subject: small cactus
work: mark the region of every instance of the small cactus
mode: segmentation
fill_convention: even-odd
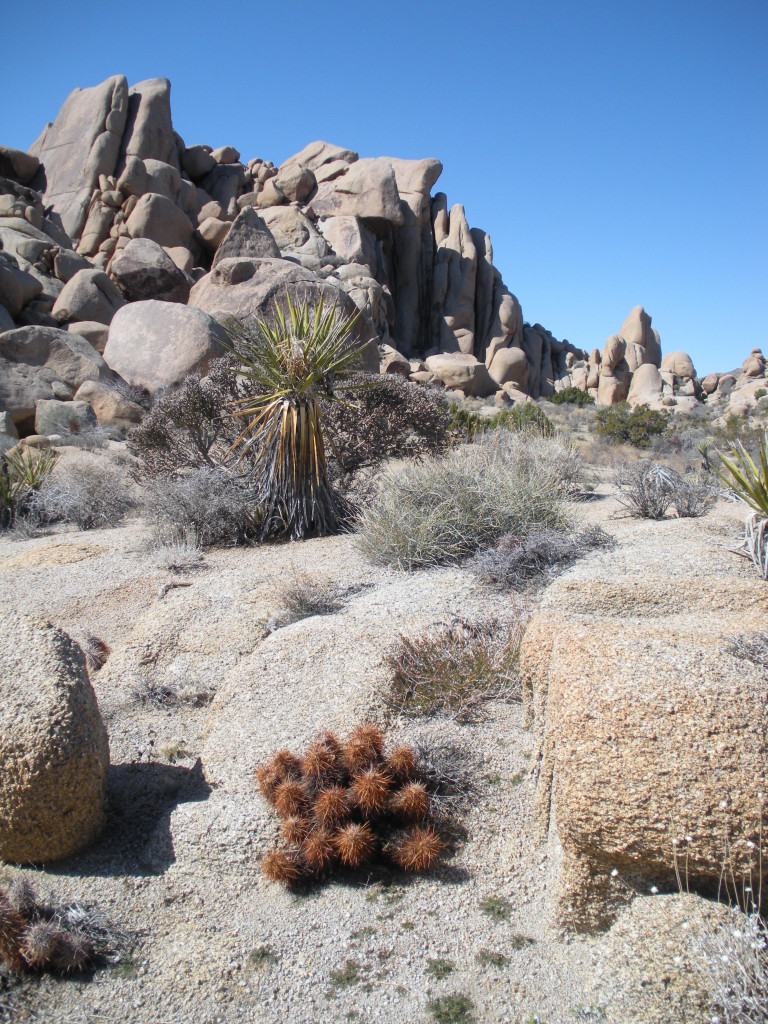
[[[333,840],[336,851],[342,863],[350,867],[357,868],[372,857],[375,847],[375,836],[369,824],[350,823],[337,831]]]
[[[24,879],[17,876],[6,890],[0,889],[0,958],[11,970],[19,972],[51,970],[58,973],[67,974],[83,970],[98,960],[98,954],[93,941],[81,928],[68,925],[61,909],[48,905],[38,899],[32,886]]]
[[[385,756],[384,735],[378,727],[369,723],[358,726],[344,744],[332,732],[319,733],[301,759],[282,749],[256,770],[257,786],[281,817],[280,831],[286,846],[273,848],[264,857],[261,868],[266,877],[289,887],[325,876],[337,864],[353,870],[383,854],[405,871],[424,871],[434,866],[446,850],[446,845],[430,821],[431,805],[428,776],[419,782],[420,769],[413,748],[401,745]]]

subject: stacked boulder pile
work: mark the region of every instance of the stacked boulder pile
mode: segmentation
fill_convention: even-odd
[[[125,384],[153,392],[205,367],[222,349],[222,324],[228,317],[267,314],[287,292],[299,300],[335,302],[342,313],[362,312],[357,332],[369,341],[365,368],[447,388],[457,396],[494,397],[501,403],[546,397],[567,386],[589,391],[600,403],[642,399],[683,408],[709,394],[707,382],[697,383],[690,359],[681,352],[661,358],[660,339],[643,307],[635,307],[618,334],[590,354],[523,320],[522,308],[494,265],[490,237],[468,223],[463,207],[432,191],[443,168],[437,159],[361,158],[352,150],[318,140],[279,165],[257,158],[243,161],[234,146],[187,145],[172,126],[169,81],[159,77],[130,86],[120,74],[90,88],[75,89],[27,153],[0,147],[0,410],[7,411],[3,447],[15,436],[43,432],[36,415],[38,402],[85,403],[92,409],[46,407],[46,415],[80,429],[82,417],[107,425],[135,423],[142,409],[127,398]]]

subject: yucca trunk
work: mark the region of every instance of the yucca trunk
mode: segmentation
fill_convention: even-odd
[[[310,532],[325,534],[338,529],[338,512],[334,497],[328,483],[326,461],[322,432],[322,412],[315,398],[275,400],[266,410],[259,432],[263,444],[258,475],[259,499],[263,504],[262,537],[277,533],[286,533],[296,540]]]

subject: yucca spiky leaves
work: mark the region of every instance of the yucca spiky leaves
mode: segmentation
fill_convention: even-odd
[[[376,724],[364,723],[356,727],[344,743],[331,732],[319,732],[301,759],[283,749],[256,770],[258,787],[282,818],[280,833],[287,846],[271,850],[262,861],[263,873],[271,880],[292,886],[325,876],[336,864],[353,870],[383,854],[408,872],[431,869],[444,852],[445,844],[430,822],[430,796],[426,785],[418,780],[419,768],[413,747],[398,746],[385,756],[384,735]]]
[[[732,446],[727,456],[718,452],[723,468],[715,468],[717,475],[735,492],[738,497],[753,509],[746,522],[744,538],[737,551],[752,560],[764,579],[768,579],[768,433],[761,442],[757,465],[740,441]]]
[[[286,295],[286,312],[278,303],[273,320],[256,319],[228,324],[234,352],[241,362],[239,374],[249,394],[233,403],[229,414],[247,421],[231,450],[252,459],[255,499],[263,509],[262,537],[287,534],[296,540],[312,531],[323,535],[339,528],[338,508],[328,481],[320,399],[333,399],[333,381],[356,367],[365,343],[355,339],[353,332],[359,316],[339,317],[336,306],[326,310],[321,299],[316,306],[295,303]]]

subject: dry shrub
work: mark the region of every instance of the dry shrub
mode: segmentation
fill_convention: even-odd
[[[26,514],[31,520],[39,524],[61,522],[74,525],[81,530],[116,526],[135,505],[124,474],[106,462],[97,466],[87,463],[59,464],[56,469],[30,497]]]
[[[383,700],[394,714],[409,716],[443,713],[460,722],[476,721],[481,717],[484,703],[494,700],[518,699],[520,692],[518,669],[519,648],[528,615],[521,611],[510,624],[503,626],[494,620],[475,622],[460,618],[413,636],[401,635],[395,649],[383,659],[393,674],[381,693]]]
[[[736,906],[728,910],[725,920],[703,924],[691,943],[690,954],[694,968],[699,975],[712,1003],[720,1013],[711,1019],[724,1024],[764,1024],[768,1018],[768,923],[754,910],[746,913]]]
[[[709,511],[717,499],[718,491],[711,481],[695,475],[684,477],[671,468],[646,460],[621,464],[615,470],[614,479],[618,492],[617,499],[629,516],[657,520],[662,519],[670,507],[674,507],[679,518],[697,518]]]
[[[577,533],[565,533],[547,529],[533,531],[524,539],[514,535],[505,536],[493,549],[479,553],[472,559],[470,566],[483,581],[496,585],[513,588],[537,578],[550,578],[558,571],[563,570],[595,549],[608,549],[614,545],[614,539],[599,527],[590,527]]]
[[[197,546],[244,543],[256,536],[260,516],[252,492],[246,481],[222,469],[212,469],[207,467],[194,470],[177,478],[156,478],[148,482],[143,498],[143,513],[154,525],[158,539],[165,544],[190,544]]]
[[[581,463],[574,449],[562,440],[519,431],[500,430],[485,432],[477,443],[461,446],[442,458],[431,458],[402,470],[383,473],[376,496],[358,518],[358,546],[373,563],[407,570],[458,561],[510,533],[523,536],[538,528],[563,529],[567,522],[564,501],[575,492],[581,477]]]
[[[334,396],[338,401],[323,403],[323,414],[333,445],[334,456],[343,473],[354,473],[363,468],[380,465],[386,458],[418,458],[441,453],[449,445],[448,429],[451,419],[451,410],[440,391],[424,387],[394,374],[385,375],[357,373],[349,376],[336,388]]]
[[[282,818],[281,833],[284,844],[267,852],[261,866],[268,879],[290,886],[325,877],[335,865],[355,869],[381,857],[407,871],[426,871],[438,863],[448,845],[435,824],[436,817],[445,818],[445,803],[433,808],[433,795],[440,801],[446,784],[428,763],[422,773],[418,754],[412,747],[399,746],[386,755],[384,733],[376,726],[366,722],[355,729],[344,743],[332,733],[319,733],[301,758],[282,749],[255,770],[258,789]]]

